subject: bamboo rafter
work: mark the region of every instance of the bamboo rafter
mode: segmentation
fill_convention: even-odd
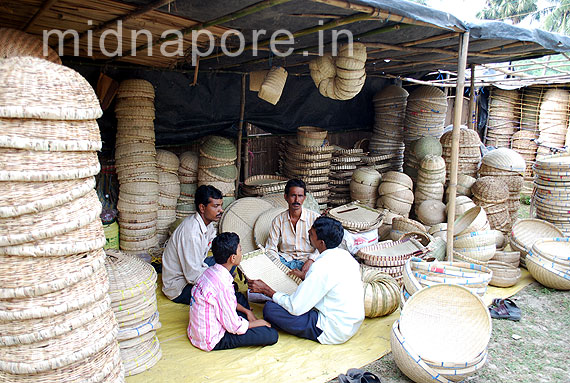
[[[52,5],[58,1],[59,0],[46,0],[42,5],[22,29],[24,32],[28,32],[30,29],[39,18],[52,7]]]

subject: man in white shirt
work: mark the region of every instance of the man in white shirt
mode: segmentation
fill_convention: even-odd
[[[212,257],[206,259],[209,249],[210,251],[212,241],[216,235],[216,229],[212,223],[219,221],[223,212],[222,206],[223,202],[222,192],[210,185],[202,185],[196,190],[195,197],[196,213],[186,218],[173,233],[167,244],[162,257],[162,280],[163,284],[162,291],[169,299],[177,303],[190,304],[191,290],[197,278],[211,265],[215,263]]]
[[[291,179],[286,184],[284,197],[288,204],[288,210],[280,214],[273,220],[272,225],[266,245],[267,253],[278,259],[292,270],[301,270],[302,276],[306,273],[310,266],[318,255],[318,251],[310,244],[308,232],[314,222],[319,216],[319,214],[309,209],[303,208],[303,203],[306,197],[306,185],[301,179]]]
[[[364,293],[359,263],[346,251],[338,248],[344,233],[341,223],[329,217],[318,217],[309,231],[310,242],[320,253],[306,274],[304,280],[292,295],[274,291],[267,284],[260,280],[252,280],[247,283],[253,292],[263,293],[273,299],[266,303],[263,311],[264,317],[273,327],[297,336],[313,340],[325,344],[340,344],[345,342],[355,334],[364,320]]]

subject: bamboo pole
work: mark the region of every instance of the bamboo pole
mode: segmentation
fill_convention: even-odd
[[[243,129],[245,112],[246,85],[246,75],[242,73],[241,82],[241,87],[240,110],[240,114],[238,127],[237,150],[237,164],[236,162],[237,170],[237,174],[235,190],[235,197],[237,200],[239,186],[241,167],[241,161]]]
[[[451,50],[442,49],[436,48],[426,48],[406,46],[407,47],[401,46],[388,44],[375,42],[365,43],[366,47],[376,48],[381,48],[385,50],[389,50],[409,52],[418,53],[433,53],[444,54],[453,57],[458,57],[458,53]],[[496,58],[501,56],[489,54],[474,52],[470,52],[468,56],[491,58]]]
[[[445,28],[429,23],[416,20],[388,12],[371,6],[352,3],[344,0],[311,0],[315,2],[329,5],[348,10],[371,14],[376,18],[400,23],[424,26],[440,29],[451,30],[458,32],[463,32],[463,29],[456,26],[452,26]]]
[[[471,63],[470,67],[471,71],[470,84],[470,93],[469,106],[468,123],[468,127],[471,129],[476,130],[475,107],[475,65]]]
[[[337,19],[325,24],[300,30],[292,34],[293,38],[305,36],[313,33],[330,29],[340,26],[353,23],[355,22],[369,20],[371,16],[368,14],[358,13],[339,19]],[[272,39],[266,39],[257,43],[257,45],[249,44],[244,46],[243,51],[251,50],[255,47],[263,47],[269,45]],[[203,57],[202,60],[207,60],[217,58],[225,55],[225,53],[222,52]],[[272,40],[277,41],[287,40],[290,37],[284,35]]]
[[[94,34],[100,32],[106,29],[115,25],[118,21],[125,22],[132,19],[139,17],[145,14],[163,6],[171,3],[176,0],[157,0],[153,2],[143,6],[139,7],[125,15],[117,17],[113,19],[92,27],[82,32],[79,36],[79,40],[85,36],[89,30]],[[70,37],[63,41],[66,43],[73,39],[73,37]]]
[[[246,123],[246,139],[244,151],[245,152],[244,163],[244,180],[248,178],[250,176],[249,173],[249,161],[250,163],[249,156],[249,138],[251,130],[251,125],[250,123]]]
[[[423,39],[413,41],[401,44],[401,46],[407,47],[408,46],[412,46],[419,45],[427,43],[441,41],[457,37],[461,34],[458,32],[453,32],[449,33],[438,35]]]
[[[467,61],[469,38],[469,32],[465,32],[460,39],[458,67],[457,76],[457,82],[454,109],[453,129],[452,134],[451,163],[448,190],[448,215],[447,238],[447,255],[449,260],[453,262],[453,246],[454,226],[456,202],[457,174],[458,166],[459,148],[460,130],[464,88],[465,82],[465,72]]]
[[[22,29],[24,32],[28,32],[29,30],[33,25],[45,12],[49,11],[49,10],[53,4],[57,2],[57,0],[46,0],[42,5],[25,25]]]

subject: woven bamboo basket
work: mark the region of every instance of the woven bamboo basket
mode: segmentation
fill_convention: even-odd
[[[446,221],[447,218],[445,212],[446,205],[443,202],[435,200],[425,200],[417,207],[416,212],[418,219],[424,224],[430,226],[441,223]]]
[[[499,262],[506,263],[512,266],[517,267],[519,266],[520,258],[520,252],[518,251],[496,251],[495,254],[491,260]]]
[[[475,263],[482,264],[489,261],[494,255],[496,251],[496,247],[494,242],[490,245],[471,247],[459,247],[454,244],[454,253],[464,259]]]
[[[284,68],[280,67],[272,67],[266,76],[262,84],[259,92],[258,97],[274,105],[278,102],[280,98],[284,88],[287,77],[287,72]]]
[[[376,206],[388,209],[395,213],[402,215],[408,215],[412,207],[412,203],[398,198],[393,197],[393,194],[385,195],[377,199]],[[411,191],[407,190],[405,191],[411,194]],[[413,194],[412,199],[413,201]]]
[[[405,263],[403,274],[403,281],[407,291],[412,294],[425,287],[443,283],[448,283],[460,285],[467,287],[474,293],[483,296],[492,277],[492,271],[485,266],[470,262],[463,262],[459,261],[449,262],[442,262],[438,261],[432,262],[426,262],[414,257]]]
[[[375,245],[363,247],[358,251],[357,255],[367,266],[382,267],[387,267],[391,268],[403,266],[407,260],[413,256],[421,256],[427,252],[424,245],[414,239],[407,238],[405,239],[394,241],[386,241]]]
[[[149,98],[153,99],[155,95],[154,87],[151,83],[145,80],[139,79],[131,79],[127,80],[121,81],[117,94],[117,98],[128,98],[132,97],[141,98]]]
[[[520,254],[520,261],[522,266],[525,266],[526,255],[531,251],[533,244],[538,240],[544,238],[550,238],[565,237],[562,231],[551,223],[540,219],[534,219],[520,219],[513,224],[509,237],[509,242],[512,249],[518,251]]]
[[[394,278],[389,275],[382,272],[375,268],[363,265],[361,265],[362,280],[364,285],[364,299],[365,315],[370,318],[388,315],[395,311],[399,305],[399,285]]]
[[[234,143],[230,140],[226,138],[218,136],[207,136],[202,142],[200,148],[200,156],[204,156],[204,157],[222,162],[227,162],[235,160],[237,157],[237,150]]]
[[[487,216],[484,209],[479,206],[476,206],[466,211],[464,214],[457,218],[454,224],[454,235],[457,236],[466,233],[477,231],[481,231],[489,228],[489,224],[487,220]]]
[[[375,210],[356,202],[351,202],[351,203],[334,208],[328,211],[327,215],[339,221],[345,229],[353,231],[369,231],[378,228],[382,223],[384,215],[382,211]]]
[[[327,135],[327,131],[323,129],[317,127],[309,126],[301,126],[297,128],[297,140],[300,145],[305,146],[321,146],[324,142]]]
[[[8,28],[0,28],[0,58],[6,58],[24,56],[30,56],[44,59],[57,64],[61,64],[61,60],[56,51],[49,47],[47,50],[47,55],[44,55],[44,47],[41,40],[34,36],[16,29]]]
[[[511,264],[497,261],[490,260],[487,265],[493,272],[493,276],[489,284],[493,286],[502,287],[509,287],[515,285],[521,277],[521,270],[517,267],[512,266]]]
[[[494,231],[489,230],[487,231],[478,231],[465,233],[454,237],[454,247],[460,248],[464,248],[486,246],[494,245],[496,244]]]
[[[538,282],[547,287],[559,290],[570,290],[570,279],[568,269],[564,272],[559,269],[554,267],[551,262],[549,262],[538,256],[536,256],[532,253],[530,253],[526,256],[525,263],[528,270],[531,274]]]
[[[392,228],[400,231],[404,233],[411,232],[415,232],[417,231],[422,232],[426,232],[425,226],[420,223],[414,220],[402,217],[397,217],[392,220]]]

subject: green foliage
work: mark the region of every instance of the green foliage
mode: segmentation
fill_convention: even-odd
[[[477,13],[477,17],[479,18],[491,20],[504,20],[508,19],[512,20],[513,24],[518,24],[521,20],[530,15],[537,20],[541,17],[535,0],[487,0],[485,8],[481,11]]]
[[[544,22],[544,26],[546,30],[563,34],[570,35],[570,0],[556,0],[557,5],[553,9],[551,13],[547,16]]]

